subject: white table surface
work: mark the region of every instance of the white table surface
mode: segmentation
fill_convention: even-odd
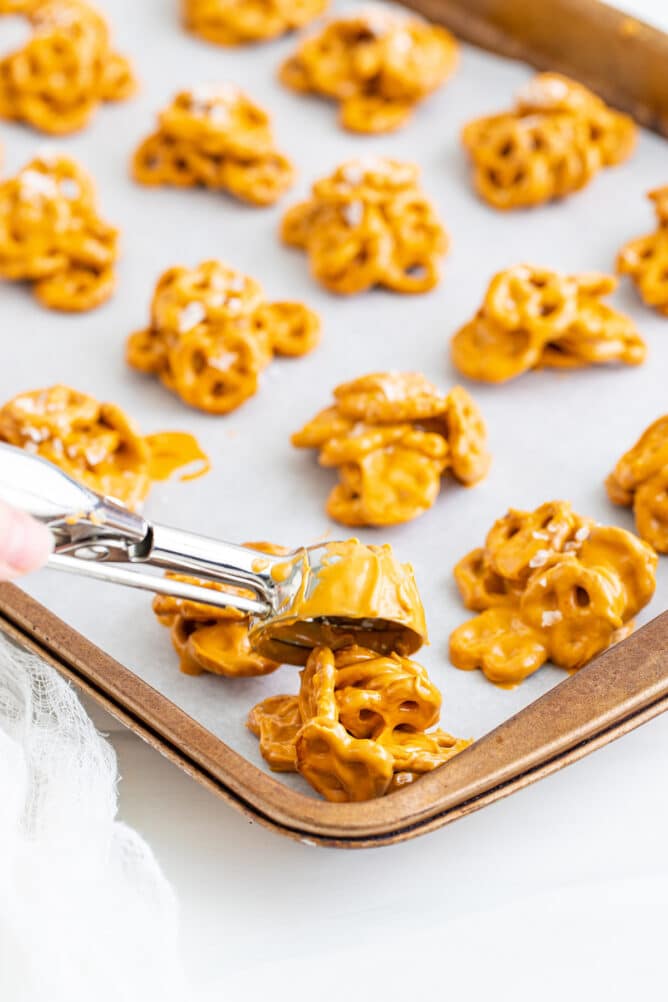
[[[668,861],[665,832],[668,826],[668,717],[660,719],[548,780],[432,835],[395,847],[363,852],[340,852],[312,848],[280,838],[248,822],[127,732],[112,732],[120,764],[120,816],[147,837],[181,901],[183,956],[195,1000],[316,999],[359,997],[392,999],[430,992],[442,998],[465,994],[470,1002],[485,999],[586,999],[661,999]],[[625,0],[624,9],[668,26],[663,0]]]
[[[470,1002],[485,999],[583,999],[662,998],[665,910],[668,887],[668,788],[668,718],[664,717],[545,781],[432,835],[395,847],[363,852],[324,851],[281,839],[250,823],[206,792],[130,734],[113,734],[121,768],[120,815],[147,837],[181,899],[184,960],[195,998],[239,1000],[367,997],[393,999],[428,991],[443,998],[464,994]],[[626,0],[624,8],[668,28],[668,13],[660,0]]]

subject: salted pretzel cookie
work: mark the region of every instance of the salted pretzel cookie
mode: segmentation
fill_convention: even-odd
[[[648,192],[648,197],[653,203],[658,226],[654,232],[630,241],[619,252],[616,265],[618,273],[629,275],[633,281],[642,300],[648,305],[664,315],[668,315],[668,186]]]
[[[312,351],[320,338],[320,322],[316,314],[299,302],[267,302],[260,285],[255,280],[216,260],[208,260],[193,268],[175,267],[167,270],[158,281],[152,300],[149,326],[132,334],[127,342],[126,359],[131,367],[156,376],[188,405],[212,414],[225,414],[235,409],[258,391],[260,374],[276,356],[297,357]]]
[[[35,296],[45,307],[63,311],[78,312],[90,310],[102,304],[112,295],[115,287],[114,266],[118,256],[118,231],[99,218],[92,180],[85,170],[72,159],[62,156],[43,156],[33,160],[20,170],[16,176],[0,183],[0,277],[12,281],[32,282]]]
[[[633,534],[621,528],[601,526],[576,514],[568,502],[554,501],[543,504],[533,512],[511,510],[491,527],[484,546],[463,557],[453,573],[465,606],[479,614],[455,629],[450,638],[450,658],[456,667],[466,670],[481,669],[489,680],[504,688],[513,688],[549,660],[558,667],[574,671],[634,630],[634,618],[654,594],[657,558],[652,548]]]
[[[512,110],[474,120],[465,126],[462,133],[462,143],[472,162],[474,186],[481,198],[494,208],[504,210],[529,207],[564,197],[584,187],[601,168],[619,164],[630,156],[635,145],[636,127],[631,118],[610,108],[599,98],[580,84],[557,73],[540,73],[521,89]]]
[[[224,191],[242,201],[258,206],[273,205],[292,186],[295,171],[290,161],[275,145],[269,116],[239,88],[229,83],[201,85],[178,93],[170,104],[159,114],[157,129],[140,144],[132,159],[132,175],[137,182],[150,186],[201,187]]]
[[[664,415],[651,424],[642,434],[636,444],[623,455],[606,481],[607,494],[615,504],[633,508],[638,534],[660,554],[668,553],[668,415]]]
[[[379,797],[442,765],[472,742],[455,738],[440,729],[430,730],[438,721],[441,707],[441,695],[422,666],[396,654],[384,657],[362,647],[353,646],[334,652],[327,648],[315,648],[300,675],[299,696],[282,695],[269,697],[251,709],[246,726],[260,739],[260,752],[273,770],[299,772],[320,795],[333,802],[361,801]]]
[[[313,278],[330,291],[342,295],[352,295],[379,286],[401,293],[424,293],[435,287],[439,280],[439,260],[448,250],[448,237],[432,206],[419,187],[419,170],[416,165],[385,158],[368,156],[349,161],[338,167],[333,174],[314,183],[310,199],[289,209],[283,218],[281,232],[283,242],[306,252]]]
[[[308,35],[299,44],[295,53],[284,62],[280,71],[280,79],[288,87],[301,93],[313,93],[339,102],[339,122],[347,130],[359,133],[384,133],[396,130],[406,124],[418,103],[441,86],[454,71],[458,57],[458,46],[453,36],[443,27],[431,24],[404,10],[374,4],[359,7],[350,13],[330,20],[320,29]]]
[[[230,678],[242,678],[266,675],[276,670],[280,664],[262,656],[252,649],[249,639],[250,617],[233,608],[223,608],[168,596],[156,595],[153,602],[153,610],[160,623],[170,629],[171,641],[178,656],[181,672],[191,675],[199,675],[206,672]],[[265,542],[250,542],[243,545],[251,549],[263,553],[281,556],[290,552],[286,548]],[[169,574],[168,577],[219,592],[224,588],[216,583],[182,575]],[[225,588],[240,595],[246,594],[240,589]]]
[[[329,0],[299,0],[290,3],[285,0],[182,0],[182,18],[186,29],[203,39],[222,46],[236,46],[269,40],[300,28],[321,15],[327,8]]]
[[[371,374],[340,385],[334,391],[334,403],[320,412],[291,438],[295,447],[319,449],[319,464],[338,469],[340,481],[330,494],[325,508],[332,519],[347,526],[388,526],[412,520],[430,509],[439,493],[443,474],[448,471],[465,486],[475,485],[486,476],[491,460],[486,447],[486,428],[475,403],[465,390],[457,386],[445,395],[419,373],[388,372]]]
[[[469,378],[490,383],[505,382],[531,369],[546,368],[569,369],[612,363],[640,365],[646,357],[646,346],[631,319],[603,302],[603,298],[616,288],[615,277],[596,274],[567,275],[524,264],[512,267],[494,276],[488,287],[483,303],[471,321],[458,330],[451,341],[452,359],[458,370]]]
[[[24,46],[0,59],[0,118],[24,122],[45,133],[61,135],[77,131],[86,126],[101,103],[122,101],[131,96],[136,88],[135,76],[127,59],[112,49],[108,24],[96,8],[84,0],[0,0],[0,14],[24,14],[32,30],[31,36]]]
[[[117,405],[101,402],[68,386],[58,384],[47,388],[21,393],[0,407],[0,441],[22,448],[57,465],[73,478],[103,495],[108,496],[132,509],[137,508],[149,493],[153,481],[165,479],[171,472],[196,460],[206,459],[193,438],[183,433],[176,433],[177,443],[173,441],[174,433],[168,432],[144,437],[132,419]]]

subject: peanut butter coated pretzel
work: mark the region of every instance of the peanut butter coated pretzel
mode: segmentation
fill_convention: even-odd
[[[54,463],[71,476],[99,493],[111,496],[133,509],[147,496],[151,483],[149,471],[150,450],[133,421],[117,405],[99,402],[92,397],[62,385],[56,385],[49,388],[20,394],[0,408],[0,440],[34,453]]]
[[[630,156],[635,145],[636,129],[632,119],[606,106],[600,98],[575,81],[555,73],[541,73],[534,78],[518,93],[514,110],[474,120],[466,125],[462,133],[462,142],[472,162],[474,186],[481,197],[494,208],[501,210],[529,207],[564,197],[584,187],[601,168],[619,164]]]
[[[154,480],[165,480],[177,469],[198,462],[205,464],[192,476],[202,476],[210,467],[207,456],[203,453],[194,437],[185,433],[163,432],[143,437],[134,422],[116,405],[97,401],[93,397],[58,383],[51,387],[19,394],[0,408],[0,441],[22,448],[55,464],[72,477],[100,494],[108,496],[131,509],[138,507],[147,495]]]
[[[182,0],[183,21],[186,28],[194,34],[206,40],[222,46],[233,46],[269,40],[301,27],[321,15],[328,5],[329,0],[299,0],[291,2],[284,0]]]
[[[179,657],[180,669],[184,674],[199,675],[206,672],[231,678],[252,677],[269,674],[278,668],[279,664],[261,656],[251,648],[248,636],[250,617],[231,607],[221,608],[170,596],[156,595],[153,601],[153,609],[160,623],[169,628],[173,646]],[[240,589],[224,588],[217,583],[170,573],[168,577],[215,591],[231,591],[242,596],[247,593]],[[259,552],[275,555],[288,554],[288,549],[266,542],[254,542],[243,545]]]
[[[320,465],[339,468],[340,483],[331,491],[326,507],[329,517],[347,526],[378,526],[399,524],[416,518],[431,507],[440,491],[441,477],[448,470],[464,485],[473,485],[484,478],[489,468],[490,456],[486,448],[486,429],[477,407],[467,392],[458,386],[445,395],[419,373],[373,373],[340,385],[334,391],[335,404],[320,412],[291,438],[292,444],[299,448],[318,448]]]
[[[260,752],[273,770],[299,772],[323,797],[334,802],[361,801],[378,797],[415,779],[442,764],[469,745],[470,741],[457,739],[441,730],[427,731],[438,722],[442,697],[422,666],[395,654],[385,658],[356,645],[335,653],[326,648],[315,648],[300,675],[300,695],[270,697],[252,709],[247,722],[250,730],[260,738]]]
[[[310,199],[291,208],[283,217],[281,235],[283,242],[306,252],[313,277],[326,288],[341,295],[356,294],[378,285],[402,293],[421,293],[431,290],[439,281],[439,259],[447,252],[448,238],[432,206],[419,189],[419,170],[415,165],[378,157],[366,157],[344,163],[330,176],[315,182]]]
[[[450,634],[450,658],[456,667],[466,670],[480,668],[488,679],[503,688],[513,688],[549,660],[558,667],[575,670],[633,631],[635,615],[648,603],[654,593],[657,558],[652,548],[625,529],[601,526],[574,513],[568,502],[558,501],[543,504],[533,512],[511,510],[492,526],[484,546],[465,556],[455,568],[455,579],[466,607],[480,613]]]
[[[668,315],[668,186],[650,191],[647,196],[653,202],[658,225],[656,231],[631,241],[622,248],[617,257],[617,271],[621,274],[628,274],[636,285],[639,294],[644,302],[664,315]]]
[[[0,62],[0,118],[24,122],[45,133],[62,134],[74,132],[87,125],[100,103],[125,100],[135,92],[136,83],[130,63],[111,48],[109,27],[102,15],[91,5],[83,0],[0,0],[0,14],[23,14],[29,20],[33,34],[24,47],[5,56]]]
[[[668,414],[654,421],[641,436],[636,444],[620,458],[613,471],[606,480],[606,489],[613,503],[633,508],[638,534],[660,553],[668,553]]]
[[[33,292],[42,305],[52,309],[75,312],[91,310],[104,302],[112,295],[115,285],[114,265],[118,255],[118,231],[100,219],[97,213],[93,184],[88,174],[74,161],[62,156],[37,158],[29,163],[14,177],[0,183],[0,277],[8,280],[33,282]]]
[[[603,302],[602,298],[614,290],[617,281],[612,277],[596,274],[566,275],[527,265],[517,265],[498,274],[491,281],[482,304],[476,315],[455,334],[451,343],[452,359],[458,370],[471,379],[493,383],[505,382],[531,369],[546,368],[569,369],[612,363],[640,365],[646,357],[646,346],[631,319]]]
[[[167,270],[158,281],[151,304],[150,326],[131,335],[127,342],[126,359],[131,367],[156,376],[188,405],[213,414],[225,414],[238,407],[258,390],[260,375],[275,355],[293,357],[309,353],[319,342],[320,323],[316,314],[298,302],[266,302],[261,286],[255,280],[215,260],[209,260],[192,269],[177,267]]]
[[[177,94],[172,103],[159,114],[157,130],[141,143],[132,159],[132,175],[139,183],[151,186],[202,187],[225,191],[242,201],[259,206],[273,205],[293,183],[294,171],[292,164],[275,146],[269,116],[232,83],[199,86]]]
[[[370,5],[330,21],[319,31],[306,37],[299,45],[296,52],[281,66],[280,77],[285,86],[302,93],[313,93],[340,102],[339,122],[344,128],[357,133],[385,133],[402,127],[408,120],[417,104],[443,84],[455,69],[459,52],[455,39],[445,28],[430,24],[412,14],[380,5]]]

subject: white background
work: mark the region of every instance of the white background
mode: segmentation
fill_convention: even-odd
[[[539,785],[435,834],[401,846],[357,854],[320,850],[285,841],[243,820],[127,733],[113,733],[121,764],[121,816],[147,837],[182,900],[184,955],[195,998],[328,998],[377,994],[393,1000],[412,992],[465,993],[469,999],[574,998],[664,998],[661,974],[668,867],[666,856],[668,720],[660,720]],[[103,111],[95,125],[105,160],[95,164],[107,217],[131,231],[128,204],[109,181],[123,166],[127,146],[146,131],[152,111],[165,99],[164,79],[193,83],[193,66],[160,65],[160,54],[141,30],[149,5],[107,1],[122,49],[156,72],[147,80],[122,148],[109,149],[109,133],[123,136],[121,108]],[[87,329],[105,329],[100,351],[122,342],[130,313],[142,324],[148,292],[131,257],[150,258],[150,272],[175,262],[168,215],[137,232],[122,274],[125,289],[121,331],[111,331],[103,310]],[[613,179],[599,178],[592,187],[586,253],[579,233],[573,243],[573,267],[605,267],[606,244],[592,222],[603,212],[621,212]],[[469,706],[489,723],[486,683],[450,671],[446,678],[446,726],[468,725]],[[637,198],[648,184],[668,180],[665,146],[646,136],[630,190],[636,227],[624,236],[647,229],[649,217]],[[452,254],[439,302],[449,310],[442,335],[475,304],[456,293],[466,264]],[[63,352],[64,339],[55,330],[53,357],[27,360],[45,380],[54,365],[71,372],[72,354],[90,350],[82,334]],[[474,97],[481,111],[502,107],[522,73],[515,67],[500,67],[498,94],[481,84]],[[496,217],[489,217],[488,252],[503,264],[518,257],[520,238],[506,229],[508,244]],[[265,251],[249,242],[236,261],[263,279],[274,296],[286,292],[273,286]],[[178,409],[144,387],[143,425],[158,406],[174,426],[185,426]],[[328,107],[306,102],[302,129],[284,124],[291,140],[333,113]],[[640,384],[633,373],[620,377],[620,423]],[[593,497],[602,460],[594,458],[590,485],[569,484],[564,493]],[[23,132],[14,146],[7,140],[9,166],[16,167],[31,149]],[[316,511],[326,485],[322,477],[309,482],[308,511]],[[456,81],[436,100],[458,120]],[[656,412],[655,398],[634,405],[637,426]],[[299,294],[310,295],[299,259],[289,266]],[[442,199],[443,218],[461,227],[459,203],[448,208],[446,192]],[[270,70],[258,81],[236,79],[260,96],[270,80]],[[337,137],[332,127],[330,141],[347,152],[358,152],[362,144]],[[309,152],[309,161],[332,166],[332,148]],[[405,155],[410,132],[381,145]],[[271,67],[291,45],[282,43],[265,51]],[[151,0],[150,9],[174,18],[173,3]],[[417,304],[405,327],[424,325],[424,307]],[[484,77],[483,57],[466,51],[463,67],[479,66]],[[642,317],[655,347],[660,336],[656,321]],[[214,51],[203,46],[204,78],[209,78]],[[625,8],[650,17],[653,5],[639,1]],[[298,377],[288,374],[264,390],[275,393]],[[203,255],[214,252],[214,236],[202,231]],[[547,213],[544,226],[559,234],[559,216]],[[397,345],[397,364],[408,363],[410,347]],[[663,390],[665,368],[654,372],[654,391]],[[616,392],[608,375],[600,384],[602,397]],[[192,212],[202,221],[208,210],[195,198]],[[119,373],[109,370],[98,377],[113,387]],[[232,227],[241,225],[241,209],[229,208]],[[461,185],[461,167],[445,160]],[[238,67],[240,56],[217,55]],[[456,145],[447,137],[448,155],[456,156]],[[438,529],[448,529],[443,506]],[[299,419],[320,402],[313,397]],[[424,135],[424,118],[411,128]],[[189,42],[190,59],[201,50]],[[465,707],[458,695],[473,693]],[[487,522],[493,496],[486,496]]]

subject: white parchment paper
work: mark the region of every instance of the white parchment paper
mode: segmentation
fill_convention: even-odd
[[[288,436],[328,400],[333,385],[366,372],[390,368],[420,370],[446,389],[458,381],[446,351],[450,335],[476,311],[492,273],[522,260],[563,270],[610,270],[621,243],[654,227],[645,191],[668,181],[668,155],[663,139],[642,133],[636,154],[627,165],[600,173],[587,190],[562,204],[504,215],[488,209],[474,197],[457,135],[468,118],[508,107],[530,70],[466,47],[456,77],[419,109],[410,127],[391,137],[356,137],[337,130],[333,106],[286,92],[275,80],[276,69],[295,44],[292,38],[252,49],[222,50],[187,36],[179,26],[176,1],[99,0],[113,24],[117,46],[132,57],[142,80],[142,92],[129,103],[103,107],[87,132],[58,142],[57,147],[79,158],[96,176],[102,214],[123,229],[123,250],[117,295],[99,311],[75,317],[42,311],[26,288],[5,284],[0,289],[2,348],[0,398],[60,381],[124,406],[147,433],[172,428],[195,432],[214,462],[211,475],[193,482],[156,485],[146,507],[148,518],[229,540],[268,539],[291,545],[347,535],[325,517],[323,506],[336,474],[317,468],[314,454],[292,449]],[[510,506],[531,508],[550,498],[568,498],[581,513],[632,528],[632,514],[607,502],[602,479],[649,422],[668,409],[668,322],[643,307],[625,281],[612,301],[634,316],[651,349],[644,367],[533,373],[502,387],[469,386],[486,415],[494,461],[488,481],[471,490],[447,483],[433,510],[417,521],[394,529],[359,533],[368,542],[390,541],[402,559],[413,561],[427,612],[432,644],[419,656],[444,694],[443,726],[461,736],[480,736],[564,678],[564,672],[546,666],[513,693],[496,689],[479,674],[456,671],[447,661],[447,635],[467,616],[454,587],[450,568],[464,553],[482,542],[490,524]],[[322,313],[325,334],[320,348],[303,360],[274,362],[266,372],[261,392],[237,412],[223,419],[190,411],[156,381],[128,370],[124,362],[124,338],[146,322],[153,287],[162,270],[175,264],[192,265],[211,256],[220,258],[261,280],[270,298],[300,298]],[[453,239],[441,286],[430,295],[408,298],[379,292],[346,300],[331,297],[311,282],[303,255],[280,246],[276,235],[280,214],[343,159],[366,153],[387,154],[421,163],[425,191],[432,197]],[[132,149],[153,126],[156,113],[180,87],[218,79],[236,81],[273,113],[278,144],[299,164],[299,184],[276,209],[262,210],[242,206],[222,194],[137,187],[130,179],[127,166]],[[25,584],[30,593],[259,766],[257,743],[243,725],[249,707],[268,693],[297,690],[297,669],[286,667],[265,679],[237,681],[180,675],[167,631],[154,620],[148,595],[44,571]],[[6,173],[12,172],[44,146],[44,139],[27,129],[1,124]],[[661,561],[657,594],[642,622],[668,605],[668,557]]]

